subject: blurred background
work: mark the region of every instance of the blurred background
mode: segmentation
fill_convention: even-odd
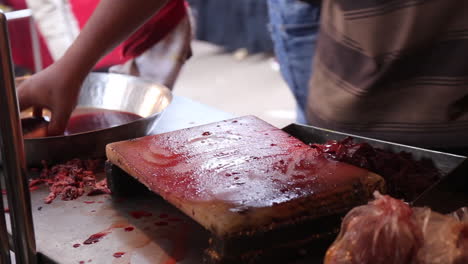
[[[265,0],[189,0],[194,24],[193,55],[185,65],[176,83],[173,91],[175,95],[184,96],[236,115],[253,114],[279,127],[285,126],[295,120],[295,105],[292,95],[280,75],[279,68],[274,56],[268,29],[268,14]],[[53,63],[54,49],[46,44],[43,31],[32,18],[31,3],[35,5],[33,10],[40,10],[41,4],[50,12],[51,2],[67,2],[63,0],[57,1],[27,0],[0,0],[2,10],[8,14],[10,38],[16,75],[21,76],[31,74]],[[82,28],[97,3],[97,0],[70,0],[69,5],[57,6],[54,12],[59,13],[66,12],[67,8],[82,15],[77,17],[77,21],[70,21]],[[103,71],[119,61],[119,46],[115,51],[101,61],[95,71]],[[50,25],[48,29],[53,31],[55,27],[63,29],[67,25]],[[71,35],[77,32],[64,32]]]

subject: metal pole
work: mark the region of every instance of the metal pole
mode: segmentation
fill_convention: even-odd
[[[32,264],[37,263],[36,254],[36,249],[29,190],[26,174],[26,167],[22,134],[19,116],[18,102],[17,100],[11,56],[7,24],[7,19],[4,13],[0,13],[0,111],[0,149],[3,159],[3,163],[12,230],[13,242],[13,250],[15,254],[16,263],[21,264]]]
[[[32,10],[28,9],[21,9],[23,10],[18,10],[5,13],[6,17],[8,21],[12,21],[24,19],[29,19],[29,24],[31,40],[31,45],[33,54],[34,66],[34,72],[38,72],[38,71],[42,70],[43,66],[42,57],[40,51],[40,47],[39,34],[36,28],[32,14]]]
[[[6,225],[5,214],[3,198],[3,195],[0,195],[0,211],[1,209],[0,216],[0,263],[6,263],[4,264],[10,263],[10,253],[9,236]]]
[[[32,49],[33,55],[35,72],[39,72],[43,67],[42,59],[41,55],[40,48],[39,34],[36,28],[33,17],[29,17],[30,32],[31,38]]]

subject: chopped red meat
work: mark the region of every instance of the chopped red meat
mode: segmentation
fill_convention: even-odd
[[[110,194],[110,190],[107,185],[107,179],[103,179],[95,184],[92,189],[87,195],[90,196],[92,196],[104,194]]]
[[[388,193],[397,198],[401,198],[411,201],[442,177],[441,173],[435,166],[431,160],[427,159],[415,160],[410,153],[404,152],[394,153],[390,151],[376,148],[367,143],[355,143],[351,137],[348,137],[341,141],[330,141],[324,144],[312,144],[311,146],[321,152],[326,158],[351,164],[366,169],[382,176],[386,181]]]
[[[96,174],[103,171],[103,160],[98,159],[94,160],[89,160],[73,159],[63,164],[59,164],[49,168],[46,162],[43,162],[43,168],[38,179],[31,180],[29,186],[32,187],[45,183],[49,186],[50,194],[44,199],[45,203],[51,203],[56,197],[60,196],[62,200],[73,200],[85,194],[92,195],[110,193],[105,180],[97,182],[96,179]]]

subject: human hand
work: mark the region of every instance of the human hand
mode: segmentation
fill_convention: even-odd
[[[76,105],[81,85],[84,79],[73,75],[72,73],[61,67],[59,63],[55,63],[46,69],[33,75],[22,82],[18,87],[18,97],[21,111],[31,107],[36,115],[41,112],[43,108],[49,109],[52,114],[50,122],[47,131],[47,135],[52,136],[63,134],[71,114]]]

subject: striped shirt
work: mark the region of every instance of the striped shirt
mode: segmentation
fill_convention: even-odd
[[[336,130],[408,144],[426,147],[468,147],[468,1],[452,0],[323,0],[321,26],[316,52],[308,102],[308,119],[311,124]]]

